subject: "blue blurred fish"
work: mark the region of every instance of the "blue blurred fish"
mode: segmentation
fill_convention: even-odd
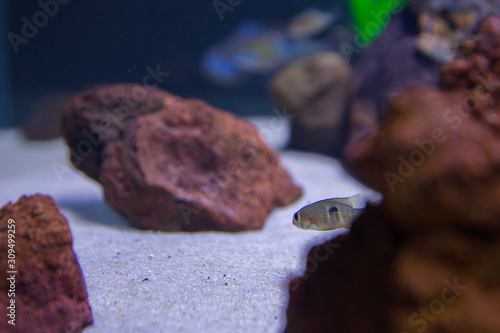
[[[203,70],[209,78],[220,84],[233,85],[240,83],[251,76],[268,76],[277,70],[298,59],[318,53],[338,49],[338,44],[345,40],[352,41],[352,31],[347,33],[341,27],[345,29],[348,21],[354,24],[367,42],[372,42],[384,29],[369,33],[365,31],[366,25],[374,20],[374,12],[386,11],[391,0],[353,0],[345,2],[333,2],[330,9],[326,10],[315,8],[309,8],[292,18],[284,28],[274,28],[255,21],[245,21],[239,25],[233,33],[221,42],[209,48],[202,61]],[[400,0],[400,6],[402,9],[408,0]],[[388,15],[384,27],[392,15]]]
[[[206,52],[202,63],[203,69],[207,76],[218,83],[227,84],[235,84],[241,82],[250,75],[268,75],[280,68],[300,58],[332,49],[334,45],[331,40],[325,39],[321,40],[311,39],[315,34],[322,31],[334,21],[334,17],[330,13],[317,10],[304,12],[291,21],[287,29],[272,28],[256,21],[245,21],[237,27],[235,31],[223,41],[213,46]],[[316,23],[314,17],[318,19]]]

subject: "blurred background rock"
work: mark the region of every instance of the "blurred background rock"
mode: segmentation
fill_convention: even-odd
[[[34,112],[46,115],[47,100],[53,100],[55,113],[65,102],[65,98],[57,98],[67,94],[73,95],[89,86],[105,83],[126,82],[142,83],[145,76],[149,74],[145,67],[156,68],[157,64],[162,71],[171,73],[158,86],[184,97],[201,98],[213,105],[241,115],[273,115],[273,107],[264,84],[261,80],[249,81],[242,85],[234,85],[222,88],[204,74],[201,61],[209,49],[231,34],[246,19],[256,19],[272,26],[285,27],[289,19],[312,5],[306,1],[243,1],[223,13],[221,21],[212,1],[151,0],[139,1],[70,1],[59,6],[58,13],[48,21],[28,43],[19,45],[19,53],[15,53],[6,36],[9,31],[22,36],[23,16],[32,22],[33,15],[42,10],[36,0],[7,0],[0,3],[0,31],[3,35],[0,51],[0,95],[1,110],[0,127],[20,126],[27,122],[30,127],[38,116],[29,116]],[[315,1],[313,5],[329,7],[332,1]],[[40,137],[48,138],[46,133]],[[7,103],[10,98],[12,106]]]
[[[61,110],[71,96],[96,85],[121,82],[143,83],[149,75],[148,84],[154,84],[177,95],[202,99],[210,104],[243,116],[277,116],[275,110],[294,109],[293,102],[273,90],[271,81],[280,79],[278,73],[315,61],[302,61],[326,52],[337,52],[345,58],[347,70],[352,77],[345,80],[343,89],[336,87],[335,71],[330,72],[333,77],[315,67],[300,69],[304,73],[287,82],[290,96],[290,84],[305,87],[303,80],[323,82],[315,87],[314,98],[301,102],[300,110],[294,110],[292,122],[291,148],[320,152],[338,157],[349,140],[365,135],[375,128],[392,88],[420,82],[436,86],[440,65],[454,57],[459,42],[473,35],[479,22],[486,14],[500,10],[500,1],[472,0],[454,1],[432,0],[412,0],[401,13],[394,16],[386,29],[370,46],[360,47],[354,42],[356,34],[351,23],[346,1],[336,0],[298,1],[203,1],[158,0],[130,1],[120,0],[103,2],[92,0],[84,2],[62,0],[56,13],[25,43],[19,43],[17,53],[8,38],[9,33],[22,34],[23,25],[43,10],[41,4],[53,3],[57,0],[9,0],[0,4],[0,19],[4,37],[0,50],[0,127],[22,126],[28,139],[48,139],[58,136],[58,118]],[[306,124],[318,114],[333,121]],[[160,71],[169,75],[152,80],[154,71]],[[321,80],[315,74],[325,76]]]

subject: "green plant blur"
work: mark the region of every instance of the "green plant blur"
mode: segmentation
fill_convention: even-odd
[[[356,33],[358,33],[361,42],[366,45],[370,44],[385,28],[393,15],[401,11],[406,4],[407,0],[350,0],[349,3],[351,18],[355,28]]]

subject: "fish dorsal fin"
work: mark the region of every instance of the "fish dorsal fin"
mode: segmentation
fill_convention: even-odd
[[[350,206],[357,209],[362,208],[363,208],[367,205],[366,204],[361,194],[357,194],[355,195],[350,197],[342,198],[336,198],[335,200],[338,202],[340,202]]]

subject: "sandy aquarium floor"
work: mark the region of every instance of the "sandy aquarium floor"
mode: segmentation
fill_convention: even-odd
[[[282,332],[286,324],[286,311],[288,300],[287,284],[290,278],[302,274],[306,269],[305,254],[312,245],[320,243],[345,230],[323,232],[298,230],[291,223],[293,213],[307,203],[335,196],[347,196],[368,191],[344,172],[338,161],[324,156],[288,151],[280,152],[282,163],[304,190],[303,198],[290,206],[273,211],[262,230],[238,233],[209,232],[193,233],[175,233],[140,231],[131,227],[104,202],[100,185],[68,166],[66,147],[62,139],[45,142],[26,142],[16,129],[0,130],[0,151],[4,159],[0,164],[0,205],[17,200],[21,195],[39,193],[52,196],[69,222],[74,241],[73,247],[84,275],[94,322],[84,333],[116,332]]]

